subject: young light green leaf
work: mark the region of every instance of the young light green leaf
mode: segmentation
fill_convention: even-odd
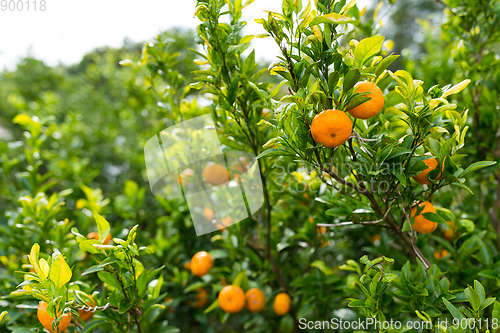
[[[361,68],[368,59],[380,52],[383,44],[384,38],[383,36],[375,36],[373,37],[365,38],[358,43],[355,49],[354,53],[355,63],[358,68]]]
[[[72,274],[71,270],[61,254],[59,254],[54,261],[51,266],[49,276],[50,276],[50,280],[54,282],[57,289],[61,288],[67,283],[71,280]]]
[[[445,91],[444,91],[442,96],[441,97],[441,98],[445,98],[453,94],[456,94],[460,92],[467,87],[467,86],[471,81],[470,79],[466,79],[454,86],[453,86]]]
[[[321,23],[336,24],[344,24],[353,22],[354,20],[352,17],[346,16],[341,15],[337,13],[332,13],[314,18],[308,26],[312,26],[317,25]]]
[[[102,245],[110,233],[110,226],[107,220],[99,214],[95,212],[94,211],[94,215],[98,229],[99,237],[99,241]]]
[[[310,266],[318,269],[326,275],[330,275],[333,273],[332,269],[326,266],[324,261],[320,260],[315,260],[317,261],[312,262]]]
[[[8,313],[7,311],[2,311],[4,312],[0,313],[0,323],[1,323],[3,319]]]

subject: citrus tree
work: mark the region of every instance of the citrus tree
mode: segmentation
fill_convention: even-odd
[[[0,144],[1,167],[0,244],[1,303],[0,328],[14,332],[185,332],[296,332],[300,331],[463,332],[499,331],[500,305],[496,299],[500,284],[497,236],[481,212],[471,212],[463,194],[476,190],[477,174],[496,167],[489,154],[478,155],[469,145],[481,107],[473,109],[466,94],[477,87],[476,66],[434,80],[426,71],[438,55],[429,52],[429,63],[416,64],[405,61],[406,69],[394,68],[393,42],[380,36],[378,15],[384,3],[368,14],[353,1],[315,1],[283,0],[281,12],[269,12],[254,20],[262,26],[259,35],[244,35],[243,11],[253,0],[198,0],[194,13],[200,22],[196,34],[201,47],[195,48],[193,34],[166,33],[145,44],[140,54],[135,47],[92,53],[77,67],[53,70],[36,61],[26,61],[17,71],[3,75],[7,93],[0,105],[14,139]],[[237,180],[253,166],[259,166],[264,202],[257,214],[237,223],[209,206],[197,213],[219,230],[198,237],[185,201],[154,197],[147,187],[143,148],[149,138],[167,127],[207,113],[212,116],[223,149],[252,153],[256,160],[242,159],[231,165],[211,164],[201,169],[194,165],[178,173],[181,185],[217,186]],[[274,40],[280,53],[272,64],[261,64],[250,46],[254,37]],[[489,7],[484,17],[491,32],[482,57],[492,60],[496,7],[479,3],[467,9],[476,14]],[[335,327],[332,318],[351,323],[361,320],[401,323],[386,327]],[[484,108],[493,108],[494,87],[484,83]],[[462,22],[476,19],[451,16],[442,29],[463,27]],[[459,2],[445,2],[452,13],[465,11]],[[409,326],[418,321],[422,327]]]

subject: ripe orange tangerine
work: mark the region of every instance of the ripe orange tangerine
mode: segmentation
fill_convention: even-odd
[[[213,261],[209,253],[208,253],[204,251],[199,251],[201,252],[196,253],[192,258],[190,266],[191,271],[195,276],[199,276],[200,277],[206,274],[211,269],[213,265]]]
[[[78,313],[81,319],[85,322],[91,319],[92,318],[94,313],[92,311],[80,310],[79,309]],[[86,305],[90,307],[94,307],[96,306],[96,302],[95,301],[90,294],[89,296],[91,299],[91,301],[87,302]]]
[[[371,92],[363,96],[371,98],[369,100],[352,109],[348,111],[353,117],[360,119],[367,119],[372,117],[376,115],[381,111],[384,106],[384,98],[382,90],[378,87],[375,83],[367,81],[358,82],[354,87],[356,93],[360,93]]]
[[[411,210],[410,216],[415,218],[415,222],[413,225],[413,229],[420,233],[425,234],[432,232],[437,228],[438,224],[427,219],[422,215],[428,212],[437,213],[434,207],[429,201],[425,201],[418,204],[418,207],[424,206],[423,207],[422,211],[416,216],[417,209],[417,205],[413,206]]]
[[[451,241],[452,241],[453,238],[457,228],[451,221],[447,221],[448,227],[448,228],[449,229],[441,231],[443,232],[443,236],[446,240]]]
[[[427,159],[423,161],[428,167],[428,168],[419,173],[417,176],[413,177],[414,180],[421,184],[431,184],[431,183],[428,179],[428,173],[432,170],[438,167],[438,162],[436,158],[435,157],[433,158]],[[424,154],[426,155],[431,156],[433,155],[429,152],[428,152]],[[439,178],[440,174],[438,177]]]
[[[275,314],[279,316],[283,316],[289,312],[291,303],[291,299],[289,295],[285,293],[279,293],[275,298],[273,306],[273,310]]]
[[[240,312],[245,306],[245,294],[239,286],[230,285],[225,287],[221,290],[218,296],[219,304],[222,310],[228,313],[234,314]]]
[[[444,249],[440,251],[436,251],[434,254],[434,257],[439,260],[449,255],[451,253],[445,249]]]
[[[189,301],[190,304],[193,308],[198,309],[205,307],[208,303],[209,297],[208,299],[208,294],[206,290],[202,288],[199,288],[198,287],[196,296],[194,298],[194,303],[192,303]]]
[[[325,110],[315,116],[311,124],[311,133],[314,140],[318,143],[322,143],[324,147],[333,148],[341,145],[349,138],[352,133],[352,122],[348,115],[344,112],[339,110],[328,109],[330,110]]]
[[[227,217],[222,218],[220,223],[216,223],[216,225],[219,229],[221,231],[225,230],[225,228],[232,224],[233,220],[230,216],[225,216]]]
[[[229,181],[230,177],[229,172],[225,167],[219,164],[211,163],[213,164],[208,164],[204,169],[202,173],[202,176],[205,181],[215,186],[217,186],[225,183]]]
[[[266,302],[266,299],[264,294],[260,289],[256,288],[253,288],[248,290],[245,294],[246,302],[246,309],[253,313],[257,313],[263,310],[265,306]]]
[[[206,207],[203,209],[203,213],[204,217],[207,221],[211,221],[213,220],[215,216],[214,212],[210,209]]]
[[[51,333],[56,332],[52,329],[52,325],[54,318],[49,315],[47,311],[48,303],[43,301],[42,300],[39,304],[37,311],[37,316],[40,322],[45,329]],[[59,322],[59,326],[57,330],[57,333],[63,332],[67,329],[71,322],[71,317],[72,317],[71,313],[66,313]],[[62,314],[59,311],[58,315]]]

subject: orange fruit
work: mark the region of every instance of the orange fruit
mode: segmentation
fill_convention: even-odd
[[[291,303],[291,299],[289,295],[285,293],[279,293],[275,298],[273,306],[273,310],[275,314],[279,316],[283,316],[289,312]]]
[[[322,143],[324,147],[333,148],[342,145],[350,136],[352,132],[352,122],[348,115],[344,111],[329,109],[331,110],[325,110],[315,116],[311,124],[311,133],[314,140],[318,143]]]
[[[232,224],[233,220],[230,216],[226,216],[226,217],[221,219],[221,223],[217,223],[216,225],[219,229],[221,231],[225,230],[225,228]]]
[[[99,240],[100,237],[98,233],[96,232],[90,232],[87,236],[88,239],[92,239]],[[109,233],[105,240],[103,244],[107,244],[111,241],[112,237],[111,233]]]
[[[454,234],[456,230],[456,226],[450,221],[447,221],[448,227],[448,229],[442,231],[443,235],[444,238],[449,241],[452,241]]]
[[[255,313],[262,311],[265,306],[266,302],[266,299],[264,294],[260,289],[256,288],[253,288],[248,290],[245,294],[246,302],[246,307],[250,312]]]
[[[327,227],[323,226],[319,227],[318,225],[316,228],[318,233],[325,234],[327,231]]]
[[[47,311],[48,303],[41,300],[38,307],[37,314],[38,319],[44,328],[51,333],[56,333],[52,328],[52,324],[55,319],[49,315]],[[66,313],[60,321],[57,333],[65,332],[70,324],[72,315],[70,313]],[[58,315],[62,314],[59,311]]]
[[[440,251],[436,251],[434,254],[434,257],[439,260],[440,259],[441,259],[449,255],[451,253],[445,249],[444,249]]]
[[[410,216],[415,218],[415,222],[413,226],[413,229],[420,233],[425,234],[432,232],[437,228],[438,225],[439,224],[426,219],[423,214],[428,212],[437,213],[434,207],[429,201],[425,201],[418,204],[419,207],[423,206],[422,211],[416,216],[417,208],[417,204],[411,208],[411,212]]]
[[[92,318],[94,313],[92,311],[80,310],[78,312],[80,319],[84,321],[85,322],[91,319]],[[91,295],[88,296],[91,298],[91,302],[86,302],[87,306],[91,307],[95,307],[96,306],[96,302],[95,301],[92,297]]]
[[[421,184],[430,184],[432,183],[428,180],[427,176],[430,171],[434,169],[438,166],[438,162],[436,158],[435,157],[433,158],[427,159],[423,161],[428,167],[428,168],[419,173],[417,176],[413,177],[414,180]],[[433,155],[429,152],[428,151],[425,155],[431,156]],[[440,174],[438,177],[439,178]]]
[[[211,269],[213,265],[213,261],[209,253],[208,253],[204,251],[199,251],[201,252],[196,253],[192,258],[190,266],[191,272],[195,275],[200,277],[206,274]]]
[[[187,263],[184,263],[183,267],[185,268],[183,269],[190,270],[191,263],[190,262],[186,262]]]
[[[211,221],[213,220],[215,216],[213,211],[210,209],[206,207],[203,210],[203,214],[205,218],[207,221]]]
[[[202,176],[205,181],[215,186],[217,186],[225,183],[229,181],[230,176],[228,170],[223,166],[219,164],[211,163],[213,164],[208,164],[204,169],[202,173]]]
[[[375,234],[374,236],[370,238],[370,241],[373,243],[378,242],[376,241],[380,241],[381,237],[380,234]]]
[[[382,90],[373,82],[364,81],[362,82],[358,82],[354,87],[356,93],[371,92],[363,96],[371,98],[369,100],[352,109],[348,111],[353,117],[360,119],[367,119],[372,117],[376,115],[381,111],[384,106],[384,98]]]
[[[245,294],[239,286],[231,285],[224,287],[221,291],[218,296],[219,304],[223,311],[227,312],[232,314],[240,312],[245,306]]]
[[[199,309],[205,307],[208,303],[208,294],[206,290],[202,288],[198,288],[197,290],[197,294],[194,298],[194,304],[190,302],[189,302],[192,307],[196,309]]]

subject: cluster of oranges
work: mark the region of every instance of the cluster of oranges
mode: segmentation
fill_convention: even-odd
[[[318,143],[322,143],[325,148],[334,148],[341,145],[351,136],[353,127],[352,122],[348,115],[344,111],[331,109],[325,110],[315,116],[311,124],[311,133],[314,140]],[[384,105],[384,98],[382,90],[373,82],[365,81],[357,83],[354,87],[356,93],[369,93],[363,96],[371,99],[348,111],[354,118],[361,119],[368,119],[378,114],[382,109]]]
[[[260,312],[265,308],[266,302],[265,294],[259,288],[251,288],[245,293],[241,287],[236,285],[226,285],[220,292],[218,296],[219,305],[224,312],[233,314],[241,311],[245,308],[252,313],[256,313]],[[200,277],[208,273],[213,266],[213,260],[208,252],[200,251],[193,256],[190,263],[187,263],[183,266],[187,269],[189,268],[194,275]],[[276,315],[283,316],[289,312],[291,304],[291,299],[289,295],[285,293],[279,293],[275,298],[273,305],[273,310]],[[191,305],[195,308],[203,308],[208,302],[208,293],[200,287],[197,291],[194,301]]]
[[[425,234],[433,232],[437,228],[438,224],[427,219],[422,215],[429,212],[433,213],[437,213],[434,207],[429,201],[424,201],[412,207],[410,214],[415,220],[413,227],[414,230],[420,233]],[[419,173],[418,175],[412,178],[418,183],[427,185],[431,184],[428,177],[429,172],[437,168],[439,163],[435,157],[432,157],[423,161],[426,164],[427,168]],[[422,210],[417,214],[418,208],[422,206]],[[428,152],[424,155],[432,156],[431,152]],[[441,173],[434,179],[435,180],[441,177]]]
[[[39,321],[46,330],[52,333],[54,333],[52,326],[55,319],[49,315],[47,311],[48,303],[44,301],[40,301],[37,310],[37,316]],[[63,332],[67,329],[71,322],[72,317],[71,313],[65,313],[59,322],[58,327],[58,332]],[[93,311],[79,310],[78,313],[80,319],[84,322],[90,320],[93,316]],[[90,232],[87,236],[88,239],[93,239],[98,240],[101,238],[97,232]],[[87,302],[87,306],[91,307],[95,307],[96,303],[92,296],[88,295],[91,301]],[[112,234],[108,234],[108,235],[103,243],[108,245],[112,238]],[[61,315],[60,311],[57,311],[57,315],[60,316]],[[31,268],[30,271],[34,271]]]
[[[344,111],[331,109],[325,110],[315,116],[311,124],[311,133],[314,140],[327,148],[334,148],[340,146],[351,136],[353,128],[351,119]],[[378,114],[384,108],[384,99],[383,92],[375,83],[367,81],[357,83],[354,87],[356,93],[367,93],[364,97],[369,97],[370,99],[348,111],[351,116],[358,119],[368,119]],[[412,228],[420,233],[425,234],[432,232],[436,229],[438,224],[425,218],[423,214],[429,212],[436,213],[434,206],[428,201],[424,201],[412,207],[411,212],[411,216],[416,220]],[[421,184],[429,185],[431,182],[428,177],[429,172],[438,167],[438,163],[437,158],[433,157],[423,161],[427,165],[427,169],[415,176],[414,180]],[[453,232],[451,226],[445,234],[445,238],[451,239]],[[417,207],[422,207],[422,210],[417,214]],[[429,152],[425,155],[433,156]],[[440,174],[435,178],[437,179],[442,175]]]
[[[47,302],[41,301],[39,304],[37,311],[37,315],[38,319],[45,329],[51,333],[55,333],[52,327],[53,322],[55,319],[49,315],[47,310],[48,304]],[[57,333],[65,331],[70,325],[72,316],[71,313],[67,313],[62,316],[62,318],[59,322],[58,329]],[[62,314],[57,308],[57,313],[58,317]]]
[[[51,333],[55,333],[52,327],[55,318],[51,317],[47,311],[48,303],[44,301],[40,301],[38,306],[37,313],[37,317],[39,321],[45,329]],[[62,317],[58,325],[58,329],[57,333],[64,332],[69,326],[71,322],[72,317],[72,313],[65,313]],[[81,320],[85,322],[89,320],[93,317],[93,312],[85,310],[79,310],[78,313]],[[87,302],[87,306],[91,307],[95,307],[96,303],[90,294],[89,296],[92,301]],[[57,317],[61,316],[61,312],[57,310]]]

